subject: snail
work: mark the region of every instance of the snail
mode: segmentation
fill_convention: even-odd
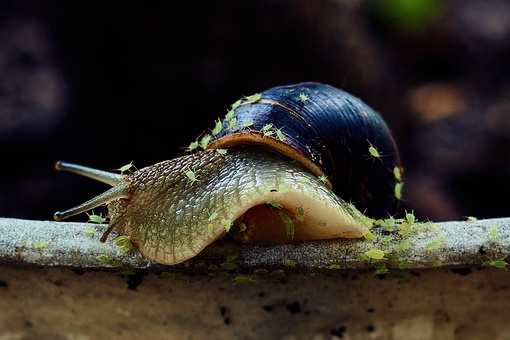
[[[358,238],[363,236],[371,225],[371,218],[379,218],[395,212],[400,194],[396,192],[401,185],[399,154],[390,130],[380,116],[359,99],[341,90],[325,84],[307,82],[293,85],[276,87],[252,96],[245,97],[233,104],[223,120],[218,119],[214,128],[190,145],[191,153],[128,173],[118,174],[57,161],[56,169],[74,172],[113,186],[108,191],[76,207],[63,212],[56,212],[54,218],[58,221],[108,203],[109,226],[100,240],[104,243],[113,229],[128,237],[144,257],[163,264],[176,264],[196,256],[208,245],[227,234],[242,243],[261,245],[281,244],[316,239],[343,238]]]

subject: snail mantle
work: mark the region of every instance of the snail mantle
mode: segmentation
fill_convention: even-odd
[[[324,273],[337,270],[376,270],[422,269],[444,267],[470,268],[492,267],[498,270],[506,267],[505,258],[510,254],[510,218],[430,223],[414,222],[408,235],[396,230],[388,232],[388,227],[376,226],[372,228],[373,237],[371,241],[364,239],[338,239],[311,241],[285,245],[263,246],[246,246],[230,240],[213,243],[195,257],[177,265],[165,266],[146,259],[134,249],[127,251],[115,242],[116,232],[104,243],[98,242],[97,237],[107,229],[108,225],[84,223],[40,221],[0,218],[0,264],[22,266],[65,267],[71,268],[132,271],[160,271],[208,274],[212,272],[253,274],[257,269],[307,273],[318,272]]]

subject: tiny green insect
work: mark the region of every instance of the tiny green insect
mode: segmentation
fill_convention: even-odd
[[[322,176],[318,176],[318,180],[323,183],[326,184],[329,182],[328,177],[324,175],[320,175]]]
[[[242,102],[242,100],[240,99],[238,100],[234,103],[231,105],[231,109],[234,110],[240,106]]]
[[[301,222],[303,222],[305,219],[306,213],[303,207],[301,206],[297,206],[296,208],[295,217],[296,221]]]
[[[46,247],[46,243],[40,242],[34,242],[34,248],[38,250],[41,250],[45,248]]]
[[[261,99],[261,94],[259,93],[255,93],[257,94],[251,95],[246,97],[246,100],[249,102],[255,102]]]
[[[130,163],[120,167],[120,168],[116,170],[119,170],[121,173],[121,175],[125,172],[129,170],[132,167],[134,167],[133,162],[132,160]]]
[[[245,275],[238,275],[231,281],[234,281],[236,283],[246,283],[255,282],[255,281],[252,277]]]
[[[192,185],[196,180],[197,182],[197,178],[196,175],[193,170],[189,170],[185,172],[185,174],[191,183]]]
[[[274,133],[273,128],[273,124],[271,123],[267,123],[269,124],[264,125],[261,130],[263,134],[264,137],[269,137],[273,135]]]
[[[214,137],[215,136],[220,133],[223,127],[223,125],[220,119],[216,120],[218,121],[215,121],[215,126],[212,130],[211,133]]]
[[[300,104],[304,104],[307,100],[308,102],[309,98],[306,94],[302,93],[300,93],[298,97],[298,100],[302,103]]]
[[[232,109],[233,110],[229,110],[225,116],[225,119],[229,121],[230,120],[234,117],[234,110]]]
[[[294,239],[295,229],[294,221],[288,215],[283,212],[280,212],[279,215],[280,215],[280,219],[284,222],[286,230],[287,237],[290,239]]]
[[[474,221],[478,220],[478,218],[473,216],[466,216],[467,221]]]
[[[89,221],[87,222],[91,222],[99,224],[103,223],[107,220],[106,219],[99,215],[95,215],[93,211],[92,214],[90,214],[86,213],[89,218]]]
[[[282,207],[282,205],[276,200],[270,200],[266,202],[266,204],[274,208],[278,208],[281,209]]]
[[[249,128],[254,125],[254,121],[252,119],[251,121],[243,122],[242,124],[242,128]]]
[[[382,267],[377,267],[374,275],[385,275],[389,273],[389,269],[384,266],[380,266]]]
[[[490,259],[484,262],[484,265],[501,269],[505,269],[506,271],[506,266],[509,264],[503,260],[505,259],[503,258],[499,259],[493,260]]]
[[[237,119],[238,118],[234,117],[233,118],[229,120],[228,130],[229,129],[234,129],[237,125]]]
[[[117,246],[122,248],[122,252],[126,253],[130,251],[132,247],[131,239],[129,236],[123,235],[118,237],[115,240],[115,242]]]
[[[328,267],[331,269],[341,269],[341,266],[338,264],[332,264]]]
[[[398,183],[395,184],[394,190],[394,194],[397,199],[400,200],[402,199],[402,191],[403,183],[398,182]]]
[[[227,149],[216,149],[216,152],[221,155],[223,156],[227,154],[228,150],[227,152]]]
[[[227,233],[228,232],[229,232],[231,228],[232,224],[233,223],[229,220],[224,219],[223,221],[222,219],[222,224],[224,227]]]
[[[397,166],[395,166],[393,170],[394,177],[399,181],[403,180],[402,179],[402,174],[401,169]]]
[[[86,227],[85,229],[85,233],[89,236],[94,236],[94,235],[96,231],[94,228],[90,227]]]
[[[279,140],[281,141],[285,141],[286,137],[285,136],[281,130],[282,129],[277,129],[276,131],[276,135]]]
[[[191,142],[186,150],[190,152],[193,151],[198,148],[199,144],[199,142],[197,141],[193,141],[195,142]]]
[[[410,245],[409,242],[401,242],[396,245],[395,250],[400,251],[404,251],[408,249],[409,249]]]
[[[383,250],[377,248],[373,248],[363,253],[371,259],[379,260],[384,259],[384,256],[385,254]]]
[[[209,217],[207,221],[210,222],[216,219],[218,215],[219,214],[215,212],[213,213],[209,216]]]
[[[493,225],[490,230],[490,238],[491,240],[495,240],[497,238],[499,233],[498,228],[496,225]]]
[[[369,144],[368,150],[371,157],[376,158],[380,160],[381,160],[382,155],[381,154],[377,149],[377,148],[370,143],[371,142],[367,140]]]
[[[208,145],[211,140],[212,136],[209,134],[205,134],[200,140],[199,146],[203,149],[207,148]]]
[[[285,259],[284,261],[284,265],[294,267],[296,266],[296,261],[289,259]]]
[[[406,210],[406,219],[408,223],[413,224],[416,222],[416,219],[414,214],[414,210],[412,210],[411,213],[408,213]]]
[[[111,259],[108,255],[102,254],[98,256],[97,259],[98,260],[101,262],[110,262],[111,260]]]
[[[380,240],[383,242],[391,242],[393,240],[393,236],[391,235],[387,235],[385,236]]]
[[[366,240],[369,241],[373,241],[375,237],[375,236],[372,232],[368,231],[363,235]]]

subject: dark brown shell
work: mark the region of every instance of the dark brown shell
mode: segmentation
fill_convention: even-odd
[[[214,136],[209,147],[222,148],[245,144],[259,144],[277,151],[301,163],[318,176],[327,176],[335,193],[346,201],[354,203],[356,207],[370,217],[384,217],[395,212],[398,202],[395,193],[400,190],[401,179],[396,177],[394,173],[395,168],[401,169],[398,150],[391,133],[383,119],[361,100],[337,88],[319,83],[301,83],[293,85],[272,88],[261,93],[260,98],[245,99],[233,110],[234,116],[224,120],[222,130]],[[372,151],[377,151],[379,158],[372,155],[369,149],[373,147]]]

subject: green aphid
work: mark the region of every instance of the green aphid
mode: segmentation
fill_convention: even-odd
[[[110,256],[103,254],[102,254],[97,257],[97,259],[98,261],[106,263],[111,261],[111,260]]]
[[[40,250],[44,249],[46,247],[46,243],[40,242],[34,242],[34,245],[33,245],[35,249]]]
[[[216,219],[218,215],[219,214],[215,212],[211,214],[207,220],[209,222],[210,222]]]
[[[395,166],[393,170],[394,177],[399,181],[403,180],[402,179],[402,175],[401,168],[400,168],[397,166]]]
[[[384,259],[384,256],[385,254],[383,250],[377,248],[373,248],[364,253],[367,257],[371,259],[378,260]]]
[[[402,199],[402,191],[403,183],[398,182],[398,183],[395,184],[394,190],[394,194],[397,199],[400,200]]]
[[[237,119],[236,117],[232,117],[234,118],[230,119],[228,123],[229,123],[228,128],[229,129],[234,129],[237,125]]]
[[[218,119],[215,123],[215,127],[212,129],[211,134],[214,136],[218,135],[221,132],[223,125],[220,119]]]
[[[255,268],[254,274],[260,276],[264,275],[268,275],[269,271],[267,269],[261,268],[257,268],[256,270]]]
[[[338,264],[332,264],[328,267],[331,269],[341,269],[341,266]]]
[[[406,259],[404,261],[403,259],[400,263],[400,266],[403,267],[409,267],[413,264],[412,260]]]
[[[329,181],[327,176],[323,175],[319,176],[318,175],[318,180],[324,184],[327,184]]]
[[[242,128],[249,128],[254,125],[254,121],[252,119],[251,121],[245,122],[242,123]]]
[[[227,233],[229,232],[232,226],[232,221],[224,219],[223,221],[222,219],[222,224],[224,227]]]
[[[294,267],[296,266],[296,262],[293,260],[289,259],[285,259],[284,261],[284,265]]]
[[[414,209],[413,211],[410,212],[412,213],[408,213],[406,210],[406,221],[411,224],[413,224],[417,221],[416,220],[414,213]]]
[[[223,156],[227,154],[228,150],[226,149],[216,149],[216,152],[221,155]]]
[[[366,240],[368,241],[372,241],[374,240],[375,236],[372,232],[368,231],[366,231],[364,235],[363,235]]]
[[[276,131],[276,135],[279,140],[281,141],[285,141],[286,137],[285,136],[281,130],[282,129],[277,129]]]
[[[306,214],[306,213],[303,207],[302,206],[298,206],[294,214],[295,214],[295,220],[299,222],[303,222],[305,220]]]
[[[210,134],[205,134],[201,139],[199,145],[202,149],[206,149],[210,142],[212,137]]]
[[[507,267],[508,263],[504,261],[504,258],[500,259],[494,260],[488,260],[484,262],[484,265],[487,266],[494,267],[500,269],[505,269],[506,271],[506,265]]]
[[[233,262],[228,262],[230,261],[222,263],[220,265],[222,269],[227,271],[231,271],[235,269],[236,269],[236,264]]]
[[[225,118],[228,122],[229,121],[234,117],[234,110],[229,110],[225,116]]]
[[[123,166],[122,166],[118,169],[121,173],[122,174],[126,171],[130,169],[132,167],[134,167],[133,162],[132,160],[130,163]]]
[[[199,142],[198,141],[194,141],[193,143],[192,141],[188,147],[188,151],[190,151],[190,152],[198,148],[199,144]]]
[[[285,223],[286,228],[287,238],[292,239],[294,239],[293,238],[295,234],[295,226],[293,222],[292,221],[290,222]]]
[[[304,104],[307,100],[308,102],[309,98],[306,94],[302,93],[301,92],[297,98],[301,103],[302,104]]]
[[[251,95],[246,97],[246,100],[249,102],[255,102],[261,99],[261,94],[259,93],[255,93],[257,94]]]
[[[395,248],[396,251],[404,251],[408,249],[409,249],[410,245],[409,242],[400,242],[402,243],[398,243]]]
[[[105,222],[106,218],[101,217],[103,216],[95,215],[92,211],[92,214],[90,214],[86,213],[89,218],[89,222],[91,222],[95,223],[100,224]]]
[[[383,242],[391,242],[393,240],[393,236],[391,235],[386,235],[388,236],[384,236],[381,240]]]
[[[117,237],[115,240],[116,245],[122,248],[122,252],[126,253],[130,251],[132,247],[131,239],[129,236],[124,235]]]
[[[244,275],[238,275],[240,276],[236,276],[232,281],[234,281],[236,283],[246,283],[255,282],[255,281],[252,277]]]
[[[368,150],[371,157],[376,158],[380,160],[381,160],[382,155],[381,154],[377,149],[376,147],[375,147],[367,140],[369,144]]]
[[[234,110],[240,106],[242,102],[242,99],[237,100],[235,103],[234,102],[231,106],[231,109]]]
[[[185,172],[185,174],[188,179],[191,183],[192,185],[196,180],[197,182],[197,178],[196,175],[193,170],[189,170]]]
[[[228,262],[232,262],[234,261],[239,257],[236,255],[229,255],[226,257],[226,261]]]
[[[269,124],[265,124],[262,128],[261,131],[264,137],[269,137],[273,135],[274,133],[273,128],[273,124],[271,123],[267,123]]]
[[[94,236],[96,231],[97,230],[91,227],[86,227],[85,229],[85,233],[89,236]]]
[[[389,269],[384,266],[380,266],[382,267],[377,267],[374,275],[385,275],[389,273]]]
[[[274,208],[282,209],[282,205],[276,200],[270,200],[266,202],[266,204]]]
[[[493,225],[490,230],[490,239],[493,240],[497,239],[498,238],[499,230],[498,232],[498,227],[495,225]]]

